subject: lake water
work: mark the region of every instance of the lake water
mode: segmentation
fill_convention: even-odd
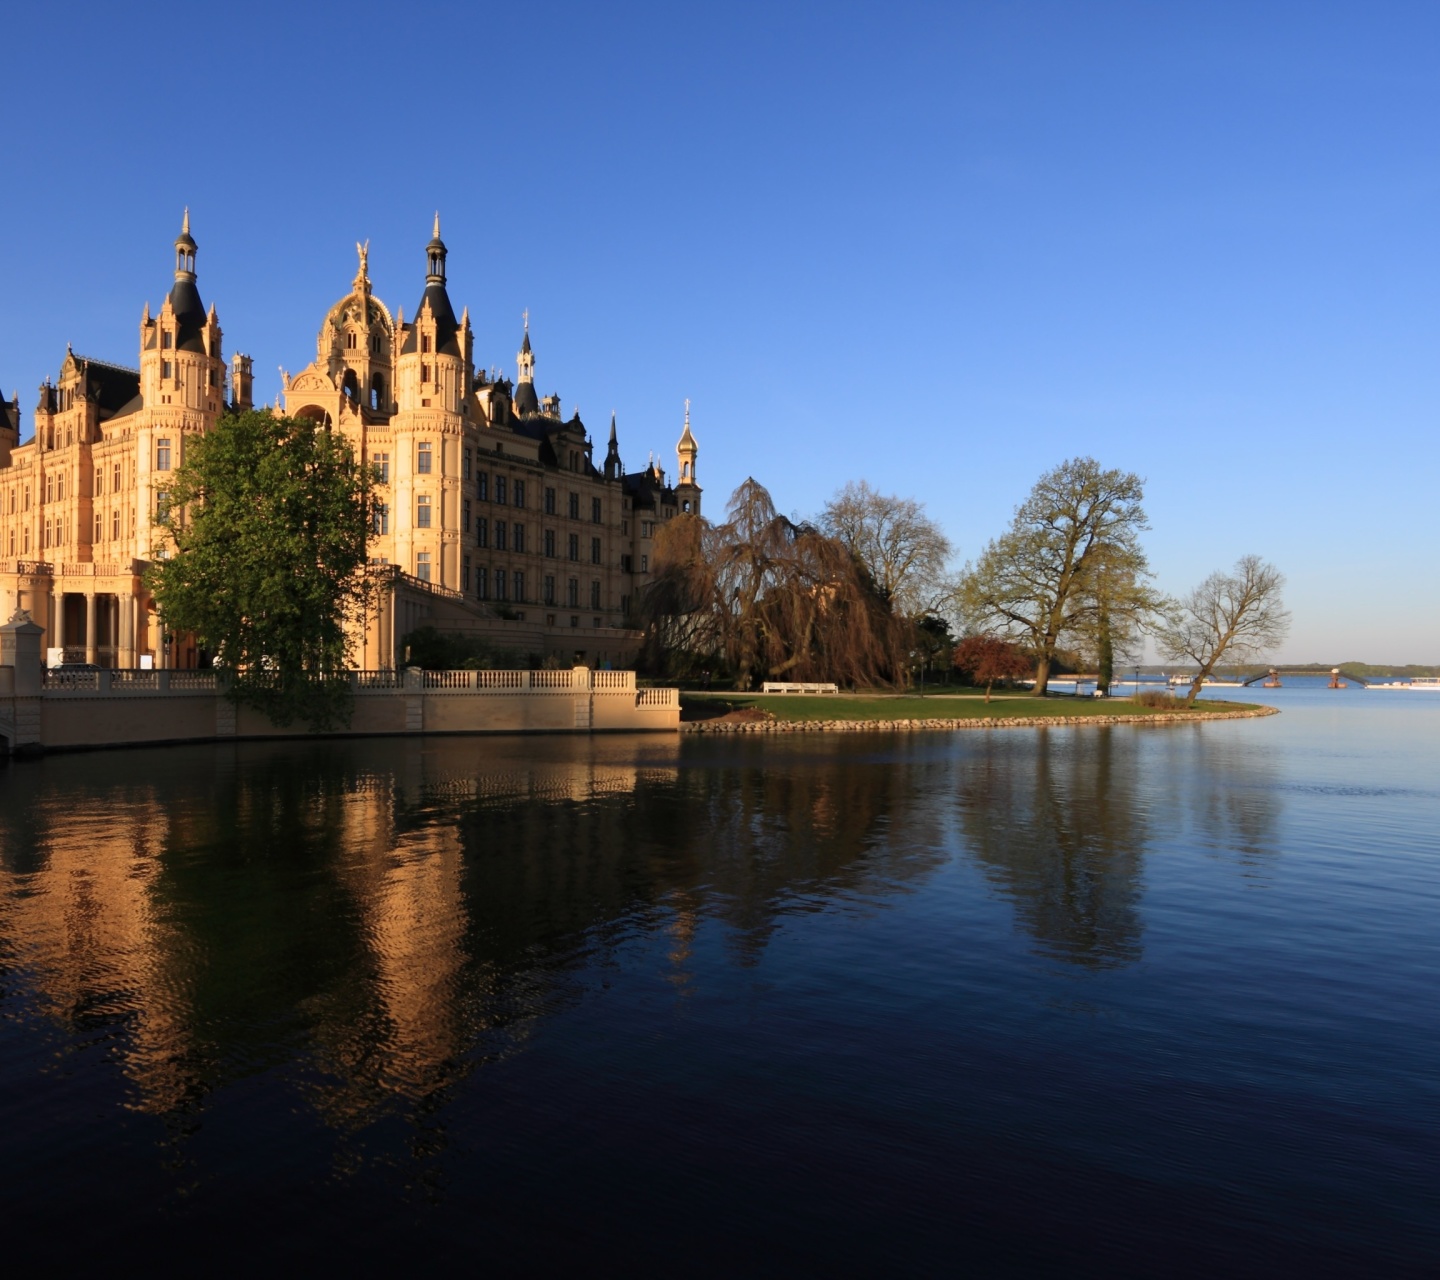
[[[196,747],[60,756],[0,769],[0,1220],[67,1269],[183,1255],[224,1270],[302,1259],[375,1268],[443,1260],[504,1270],[699,1273],[1433,1274],[1440,1266],[1440,777],[1440,695],[1291,688],[1246,694],[1280,704],[1282,716],[1201,726],[822,736],[438,739]]]

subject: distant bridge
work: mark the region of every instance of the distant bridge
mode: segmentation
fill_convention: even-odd
[[[1294,667],[1290,668],[1273,668],[1266,672],[1247,679],[1242,682],[1246,687],[1272,680],[1279,681],[1284,678],[1313,677],[1331,677],[1331,687],[1339,687],[1337,682],[1341,680],[1354,683],[1362,687],[1368,687],[1368,679],[1339,668],[1323,669],[1312,667]]]

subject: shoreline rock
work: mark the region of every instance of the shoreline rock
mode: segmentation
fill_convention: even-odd
[[[1278,707],[1259,707],[1249,710],[1195,714],[1165,712],[1146,715],[1121,715],[1101,714],[1067,717],[992,717],[936,719],[777,721],[728,721],[720,720],[681,722],[680,733],[698,734],[895,731],[994,729],[1017,727],[1064,727],[1088,725],[1111,725],[1201,724],[1211,721],[1259,718],[1278,714]]]

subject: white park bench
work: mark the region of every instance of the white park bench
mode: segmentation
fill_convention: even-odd
[[[833,683],[801,682],[775,682],[771,681],[763,683],[762,692],[768,694],[772,693],[795,694],[839,694],[838,684]]]

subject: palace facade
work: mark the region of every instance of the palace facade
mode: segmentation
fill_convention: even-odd
[[[701,497],[687,404],[673,484],[656,463],[628,473],[622,464],[613,414],[603,461],[577,411],[565,419],[558,395],[538,396],[527,316],[514,382],[475,370],[468,308],[457,320],[446,285],[446,250],[436,217],[419,304],[410,322],[373,295],[364,245],[350,291],[330,308],[320,328],[315,361],[285,380],[276,408],[338,428],[381,479],[370,572],[380,589],[357,642],[356,662],[371,669],[403,665],[402,638],[421,624],[479,635],[524,654],[595,663],[627,663],[639,640],[627,624],[637,594],[648,579],[656,529],[680,513],[700,513]],[[159,312],[141,317],[139,369],[67,353],[58,377],[41,385],[32,438],[22,445],[20,403],[0,404],[0,610],[25,609],[46,631],[45,646],[69,659],[116,667],[193,667],[207,658],[190,638],[166,633],[143,579],[147,561],[166,552],[153,517],[166,503],[168,474],[183,462],[187,441],[211,428],[223,413],[253,407],[251,359],[237,353],[226,367],[217,312],[200,300],[188,213],[177,241],[174,283]]]

